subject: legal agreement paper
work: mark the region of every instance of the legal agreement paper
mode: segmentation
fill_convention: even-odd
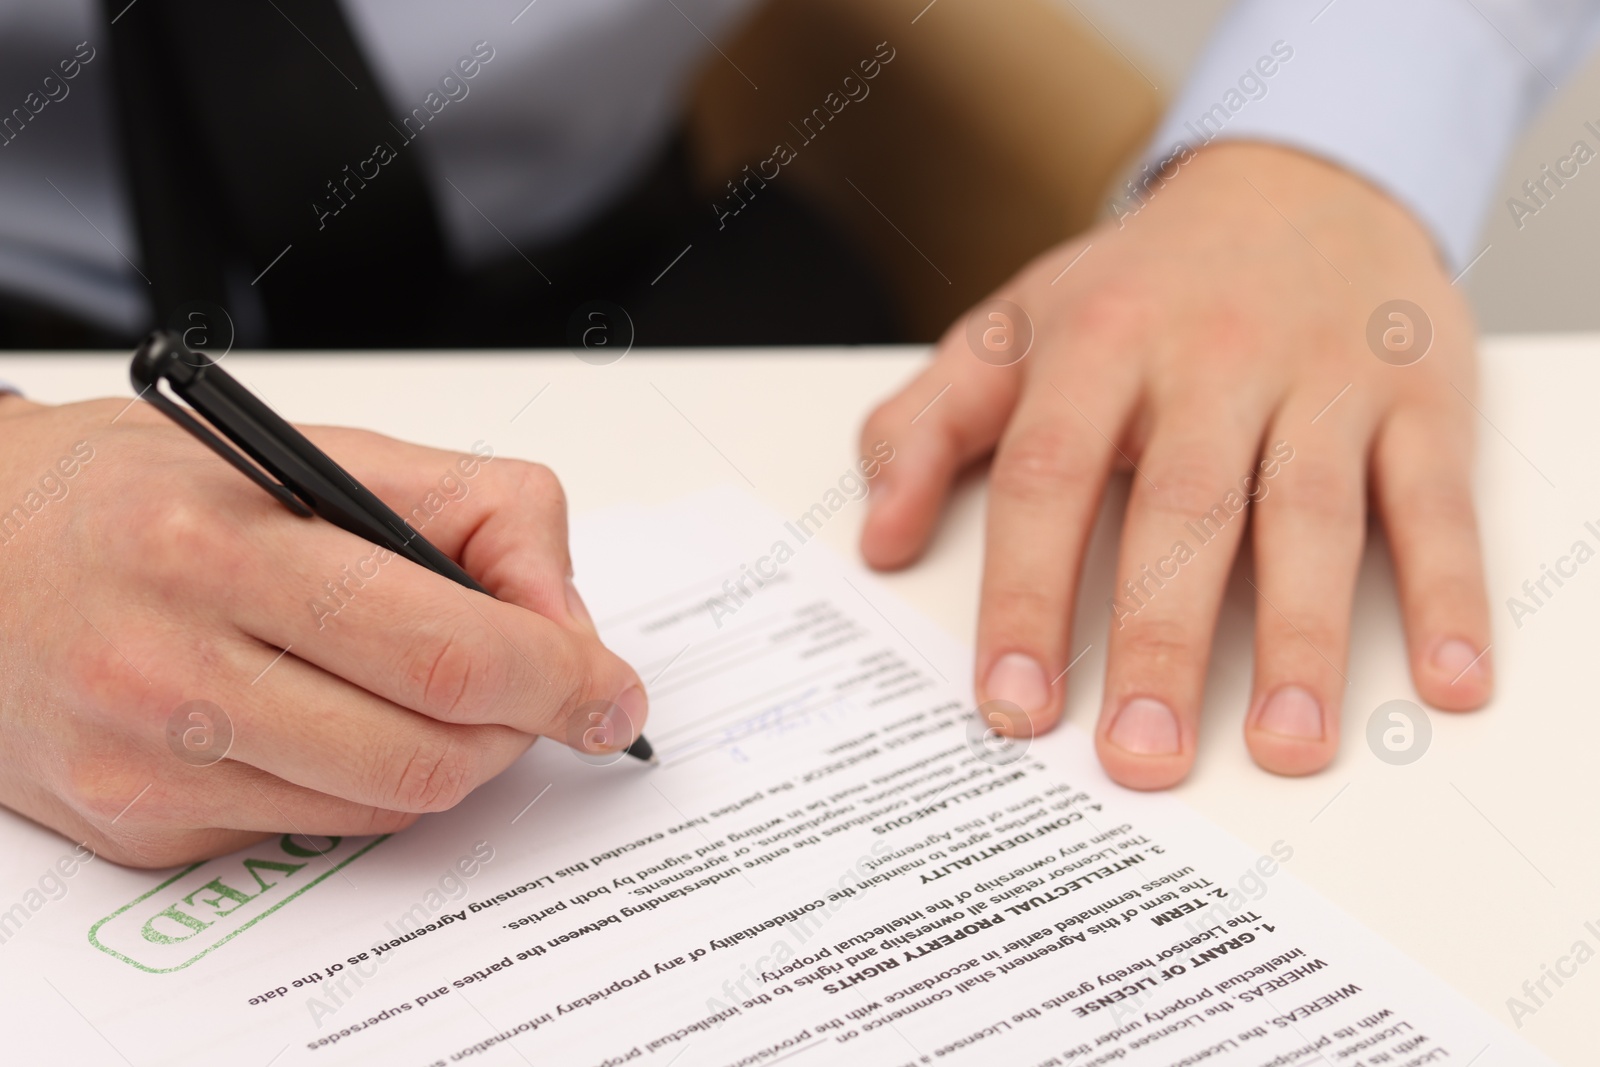
[[[1100,773],[1087,736],[1072,725],[1026,743],[1001,741],[973,712],[967,651],[814,539],[814,527],[775,516],[739,493],[719,490],[660,509],[624,508],[576,526],[577,570],[604,637],[651,683],[650,734],[663,765],[586,758],[548,741],[460,806],[393,837],[357,840],[288,835],[181,871],[138,872],[91,860],[74,863],[64,896],[0,914],[0,993],[7,1018],[7,1063],[543,1065],[731,1067],[778,1064],[996,1064],[1133,1067],[1470,1064],[1491,1067],[1548,1062],[1461,997],[1295,881],[1290,841],[1252,851],[1169,797],[1122,791]],[[8,815],[0,833],[27,856],[72,846]]]

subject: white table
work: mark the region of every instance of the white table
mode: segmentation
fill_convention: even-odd
[[[1390,698],[1412,698],[1388,557],[1381,547],[1367,554],[1357,597],[1342,754],[1328,771],[1306,779],[1274,778],[1250,764],[1239,734],[1250,677],[1252,598],[1237,574],[1224,610],[1197,769],[1178,791],[1184,799],[1262,851],[1281,838],[1295,848],[1290,869],[1508,1024],[1507,1000],[1581,940],[1600,953],[1600,886],[1599,722],[1592,678],[1600,640],[1600,563],[1583,567],[1542,610],[1515,627],[1505,600],[1582,536],[1584,520],[1600,521],[1600,418],[1600,336],[1499,338],[1486,345],[1478,476],[1494,624],[1499,696],[1489,708],[1466,716],[1434,714],[1432,747],[1420,761],[1404,767],[1379,762],[1363,740],[1369,713]],[[632,353],[614,366],[590,366],[567,353],[490,356],[229,356],[229,368],[295,421],[352,424],[447,448],[489,441],[497,454],[539,459],[563,476],[575,514],[618,502],[656,502],[726,480],[745,484],[786,515],[798,514],[851,463],[860,418],[925,356],[921,350],[861,349],[765,353]],[[926,561],[887,580],[899,593],[966,641],[974,630],[981,559],[983,485],[973,478],[962,489]],[[1523,1035],[1565,1064],[1600,1064],[1600,958],[1581,966],[1522,1026]],[[1090,726],[1098,704],[1116,522],[1103,520],[1092,550],[1076,642],[1095,645],[1070,676],[1068,716]],[[47,402],[129,393],[125,357],[0,358],[0,375]],[[822,536],[851,553],[863,511],[854,505],[846,521],[829,523]],[[1111,510],[1119,516],[1126,485],[1116,486]]]

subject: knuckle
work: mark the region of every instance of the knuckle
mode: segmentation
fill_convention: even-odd
[[[1029,503],[1060,502],[1064,493],[1090,488],[1097,476],[1091,463],[1085,461],[1080,440],[1060,422],[1030,428],[1007,440],[998,454],[991,477],[993,492]]]
[[[1470,632],[1481,632],[1487,629],[1489,608],[1486,589],[1480,575],[1473,569],[1447,570],[1413,576],[1410,580],[1402,579],[1402,595],[1407,606],[1419,614],[1434,615],[1439,629],[1467,627]]]
[[[953,463],[960,457],[970,454],[974,446],[972,428],[961,419],[953,416],[950,408],[942,403],[920,410],[938,390],[929,390],[926,397],[917,396],[913,405],[911,393],[903,393],[880,404],[864,422],[859,441],[859,448],[863,456],[885,442],[892,448],[913,447],[940,464]]]
[[[564,506],[566,498],[564,488],[558,477],[551,468],[539,463],[518,462],[509,468],[513,473],[516,489],[520,493],[556,502]]]
[[[1065,619],[1065,602],[1040,588],[1005,580],[993,584],[984,593],[985,621],[1032,641],[1037,640],[1041,632],[1040,627],[1058,627]]]
[[[67,662],[66,667],[70,681],[70,690],[78,706],[98,708],[127,708],[139,704],[150,688],[139,678],[122,654],[105,641],[81,642]]]
[[[401,772],[394,781],[392,802],[386,806],[403,813],[437,812],[450,809],[466,797],[475,784],[474,763],[465,747],[453,737],[447,735],[421,741],[407,758]]]
[[[1170,672],[1190,670],[1200,665],[1204,655],[1203,640],[1188,626],[1171,619],[1143,619],[1136,617],[1117,636],[1119,658],[1126,664],[1132,664],[1142,673],[1162,678]]]
[[[1149,472],[1154,487],[1136,481],[1136,492],[1143,490],[1150,509],[1157,514],[1191,518],[1208,513],[1220,506],[1231,514],[1236,513],[1229,505],[1229,492],[1237,489],[1211,465],[1198,459],[1176,458],[1152,468]],[[1242,510],[1243,493],[1237,493],[1239,509]]]
[[[139,820],[139,814],[129,810],[131,802],[150,786],[150,781],[120,768],[111,759],[85,759],[71,762],[67,767],[60,791],[68,804],[93,826],[101,828],[109,837],[114,824],[131,826]]]
[[[1309,457],[1280,474],[1280,483],[1272,490],[1278,497],[1278,506],[1320,521],[1348,524],[1359,520],[1364,511],[1363,486],[1358,472],[1335,463]]]
[[[1395,499],[1395,507],[1399,517],[1406,523],[1430,530],[1475,530],[1477,525],[1476,511],[1471,491],[1466,485],[1438,480],[1425,480],[1410,486]]]
[[[1276,676],[1297,678],[1314,691],[1337,693],[1344,689],[1347,667],[1346,640],[1337,627],[1327,618],[1315,619],[1296,614],[1292,624],[1281,616],[1268,620],[1258,615],[1257,654]]]
[[[480,722],[489,714],[508,684],[508,668],[504,657],[498,654],[483,624],[459,620],[442,633],[429,634],[418,640],[407,658],[405,674],[416,697],[416,707],[425,714],[445,722],[468,723]]]
[[[1319,668],[1325,666],[1324,655],[1332,658],[1341,653],[1346,640],[1334,616],[1341,611],[1339,595],[1332,595],[1324,602],[1312,608],[1284,603],[1283,598],[1274,598],[1282,611],[1269,607],[1257,612],[1257,627],[1263,641],[1274,645],[1280,652],[1288,651],[1298,655],[1308,664]]]
[[[159,581],[171,578],[192,580],[197,562],[202,565],[215,564],[218,558],[218,547],[226,542],[225,527],[221,525],[215,509],[204,505],[192,495],[179,494],[169,499],[163,499],[158,506],[142,508],[142,512],[116,532],[119,539],[131,535],[143,570]]]
[[[881,439],[892,439],[892,431],[900,426],[904,420],[896,419],[895,413],[899,405],[899,396],[879,402],[864,421],[860,437],[863,447],[869,442]]]
[[[1107,279],[1096,283],[1094,287],[1078,296],[1067,310],[1065,323],[1069,335],[1093,340],[1097,345],[1131,341],[1143,332],[1155,308],[1143,283],[1126,279]]]
[[[948,410],[934,417],[930,411],[929,431],[935,454],[944,462],[953,466],[981,450],[979,432],[970,421],[955,417]]]
[[[1210,363],[1236,364],[1264,348],[1262,317],[1258,311],[1231,300],[1213,308],[1199,320],[1191,340],[1192,347],[1204,351]]]
[[[159,817],[169,806],[169,798],[157,796],[152,781],[86,760],[84,765],[71,767],[59,791],[61,798],[79,816],[86,828],[73,836],[80,836],[96,856],[127,867],[155,869],[189,863],[210,856],[206,833],[172,826],[170,818]]]

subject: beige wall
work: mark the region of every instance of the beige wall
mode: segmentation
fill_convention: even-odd
[[[1525,218],[1519,231],[1505,205],[1523,181],[1537,176],[1541,164],[1555,162],[1580,136],[1599,149],[1595,136],[1581,129],[1587,119],[1600,126],[1600,62],[1593,62],[1571,77],[1528,130],[1504,167],[1501,189],[1489,211],[1478,247],[1491,246],[1463,282],[1477,309],[1484,330],[1498,332],[1546,330],[1600,329],[1600,213],[1600,159],[1582,169],[1537,217]],[[1218,16],[1229,7],[1230,0],[1059,0],[1092,21],[1167,94],[1175,93]]]

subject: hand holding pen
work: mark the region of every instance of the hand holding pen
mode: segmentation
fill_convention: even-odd
[[[226,853],[269,834],[362,835],[401,830],[425,812],[446,810],[517,760],[541,734],[619,763],[604,773],[619,774],[636,765],[621,755],[645,724],[646,704],[639,675],[602,645],[569,583],[564,500],[550,471],[512,459],[421,448],[362,431],[319,428],[305,434],[415,527],[494,596],[448,581],[372,537],[354,535],[328,521],[297,515],[202,448],[148,404],[119,399],[53,406],[0,397],[0,427],[22,445],[9,452],[0,483],[26,516],[3,526],[0,625],[7,634],[48,631],[51,641],[11,640],[0,651],[0,802],[119,863],[161,868]],[[535,832],[537,809],[518,824]]]

